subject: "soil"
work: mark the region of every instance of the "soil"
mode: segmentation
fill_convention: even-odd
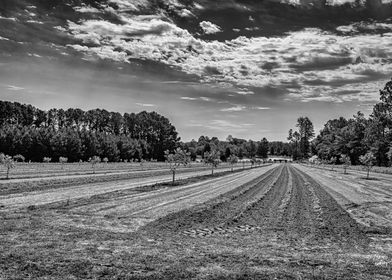
[[[0,211],[0,279],[236,279],[392,279],[392,236],[390,232],[381,232],[357,219],[352,209],[356,208],[351,199],[351,194],[360,207],[364,207],[364,201],[372,201],[373,205],[378,205],[388,198],[388,187],[373,179],[370,188],[357,176],[335,180],[332,172],[325,175],[294,164],[281,164],[250,170],[183,186],[160,189],[122,189],[116,192],[106,192],[89,196],[71,198],[67,204],[57,202],[36,207],[22,208],[7,208]]]
[[[161,234],[166,233],[170,235],[175,232],[194,237],[201,236],[208,236],[216,234],[231,234],[235,231],[252,232],[258,235],[272,236],[282,241],[300,243],[306,242],[317,243],[323,242],[329,244],[333,242],[337,243],[361,245],[366,244],[368,239],[360,225],[314,180],[308,175],[289,165],[281,165],[253,181],[204,204],[167,216],[148,225],[143,229],[149,232]]]

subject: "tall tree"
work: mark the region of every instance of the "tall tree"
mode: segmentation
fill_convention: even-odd
[[[257,155],[262,158],[264,159],[268,158],[269,144],[268,140],[265,138],[263,138],[260,142],[258,146]]]
[[[299,117],[297,121],[297,126],[299,130],[300,140],[299,142],[300,146],[299,151],[300,149],[300,157],[303,158],[307,158],[309,157],[310,147],[310,140],[315,136],[313,124],[308,117]]]

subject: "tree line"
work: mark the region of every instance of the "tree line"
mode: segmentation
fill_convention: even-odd
[[[319,161],[328,162],[334,164],[345,164],[349,163],[355,165],[361,164],[368,166],[374,164],[380,166],[390,166],[392,163],[392,79],[380,91],[380,101],[375,104],[369,117],[365,117],[364,113],[358,112],[353,117],[347,119],[343,117],[327,121],[327,122],[316,137],[315,136],[312,122],[306,117],[299,118],[297,122],[298,131],[290,130],[288,138],[290,142],[294,159],[305,159],[309,158],[313,155],[317,156]]]
[[[51,162],[58,162],[62,159],[66,158],[68,162],[87,161],[95,157],[114,162],[120,161],[165,160],[165,151],[173,152],[179,147],[188,153],[193,161],[198,157],[204,159],[204,155],[213,151],[217,151],[221,161],[227,161],[232,155],[240,158],[266,158],[272,154],[282,156],[291,156],[292,152],[291,147],[288,143],[278,142],[269,142],[265,137],[258,141],[235,138],[229,135],[226,140],[220,140],[216,137],[200,136],[197,141],[181,142],[175,128],[168,119],[155,112],[125,113],[111,112],[101,109],[97,109],[85,111],[72,108],[66,110],[60,109],[41,110],[31,105],[21,104],[16,102],[0,101],[0,153],[13,156],[16,161]]]
[[[287,143],[277,141],[269,142],[264,136],[260,141],[248,140],[234,137],[230,135],[224,140],[220,140],[216,137],[200,136],[198,140],[193,140],[189,142],[181,143],[181,148],[190,153],[191,160],[196,160],[198,157],[203,159],[205,153],[211,153],[211,151],[215,151],[219,152],[220,161],[229,161],[230,156],[235,156],[241,159],[246,158],[251,159],[255,158],[266,159],[271,155],[286,156],[291,156],[292,153],[291,146]]]
[[[38,162],[43,161],[43,157],[50,158],[54,161],[58,161],[60,157],[66,157],[69,162],[85,161],[95,156],[109,159],[109,161],[153,159],[164,161],[164,151],[174,149],[180,141],[177,131],[167,118],[155,112],[126,113],[122,115],[117,112],[110,112],[100,109],[86,111],[71,108],[67,110],[59,109],[53,109],[46,111],[41,110],[30,105],[26,105],[14,102],[0,101],[0,152],[10,155],[22,155],[26,160]]]

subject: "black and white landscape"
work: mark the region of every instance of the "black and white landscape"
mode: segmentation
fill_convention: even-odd
[[[0,279],[391,279],[392,273],[392,0],[0,0]]]

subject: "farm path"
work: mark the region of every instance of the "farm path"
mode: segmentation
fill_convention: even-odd
[[[363,173],[350,170],[345,174],[313,168],[301,165],[296,165],[298,169],[306,173],[311,174],[314,179],[347,211],[360,223],[368,227],[370,231],[385,232],[392,232],[392,175],[380,174],[372,174],[374,179],[367,180],[363,177]]]
[[[160,182],[166,182],[171,180],[171,174],[166,174],[164,175],[152,176],[145,178],[143,177],[127,180],[87,184],[53,189],[5,195],[0,195],[0,211],[5,210],[27,207],[31,205],[37,206],[64,201],[70,201],[116,191],[133,189],[137,187],[153,184]],[[203,183],[208,184],[211,182],[218,182],[221,180],[226,180],[226,177],[240,177],[244,174],[251,174],[258,173],[260,169],[256,168],[242,172],[228,175],[221,178],[217,178],[206,181]],[[196,171],[177,174],[176,179],[181,179],[210,174],[211,170],[202,170],[200,171]],[[268,170],[272,166],[261,167],[261,170]],[[188,185],[184,187],[175,189],[188,189]],[[221,169],[217,172],[227,171],[227,169]],[[117,200],[113,203],[118,204]]]

